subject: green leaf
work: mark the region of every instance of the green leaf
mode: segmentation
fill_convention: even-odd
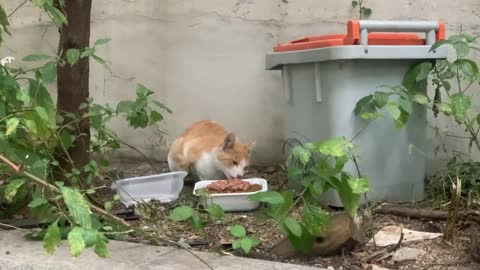
[[[192,217],[192,221],[191,219],[192,224],[192,228],[197,229],[195,230],[199,230],[203,228],[203,223],[199,216],[196,214],[195,213]]]
[[[277,220],[286,215],[286,214],[292,206],[294,202],[294,198],[295,194],[292,190],[288,190],[286,191],[282,191],[280,194],[281,198],[282,196],[283,203],[277,204],[268,204],[267,207],[267,215]]]
[[[364,16],[368,17],[372,14],[372,10],[369,8],[365,8],[363,6],[361,11]]]
[[[83,196],[78,190],[63,186],[61,190],[64,200],[69,210],[70,215],[76,223],[87,229],[91,228],[92,224],[91,215],[92,213],[88,204],[86,200]]]
[[[233,249],[237,249],[241,248],[241,239],[238,239],[232,242],[232,247]]]
[[[80,51],[79,49],[71,48],[73,49],[68,49],[66,52],[66,59],[69,64],[72,65],[76,64],[80,58]]]
[[[56,249],[60,244],[61,240],[61,234],[58,225],[57,221],[53,222],[55,223],[50,224],[46,233],[43,239],[43,246],[47,254],[53,254]]]
[[[107,241],[104,236],[100,233],[99,233],[97,237],[97,240],[95,244],[94,251],[99,257],[106,258],[109,256],[109,253],[107,245]]]
[[[108,201],[104,203],[104,206],[105,210],[109,212],[113,207],[113,203],[110,201]]]
[[[80,227],[74,227],[70,232],[68,235],[67,239],[71,254],[75,257],[79,256],[86,246],[84,239],[83,240],[84,229]]]
[[[91,56],[95,53],[95,49],[93,48],[86,48],[81,52],[80,57],[81,59]]]
[[[60,135],[60,138],[64,148],[67,150],[72,146],[74,141],[75,141],[75,136],[70,134],[67,130],[63,130]]]
[[[397,105],[398,104],[392,103],[388,103],[386,107],[388,111],[394,120],[396,120],[400,118],[401,112]]]
[[[0,103],[0,119],[1,119],[5,118],[6,114],[6,107],[5,102],[4,104],[1,100]]]
[[[292,156],[296,159],[297,159],[305,166],[310,161],[311,155],[311,151],[307,149],[302,146],[297,146],[292,149]]]
[[[370,119],[375,117],[377,113],[377,111],[374,100],[374,96],[373,95],[369,95],[362,98],[357,102],[355,107],[354,110],[354,114],[364,119]]]
[[[354,0],[353,2],[352,0],[352,8],[356,8],[358,6],[358,2]]]
[[[117,106],[116,112],[119,113],[128,113],[135,110],[136,106],[136,103],[132,101],[127,100],[125,101],[121,101]]]
[[[424,62],[417,65],[417,71],[416,82],[422,81],[426,79],[427,79],[429,74],[432,69],[432,63],[428,62]]]
[[[25,61],[29,62],[33,61],[37,61],[49,59],[53,59],[54,58],[50,56],[45,54],[32,54],[23,58],[22,60]]]
[[[303,221],[305,225],[305,229],[312,235],[318,237],[322,237],[326,231],[328,224],[329,217],[328,213],[319,207],[309,204],[304,206],[303,213]]]
[[[427,62],[421,62],[411,66],[405,75],[402,81],[402,86],[407,89],[409,93],[419,93],[425,88],[427,83],[426,76],[428,76],[427,71],[431,67],[431,63]],[[426,78],[422,80],[422,78]],[[401,94],[401,92],[398,93]]]
[[[172,110],[167,107],[167,106],[160,102],[155,100],[152,100],[153,103],[160,108],[167,111],[168,113],[172,113]]]
[[[350,150],[354,147],[352,143],[349,141],[343,138],[333,138],[335,139],[331,139],[324,141],[321,142],[316,145],[319,152],[325,155],[331,155],[329,156],[339,157],[347,155],[349,150]]]
[[[103,59],[94,54],[90,56],[92,57],[99,63],[103,65],[107,66],[107,62]]]
[[[285,225],[289,232],[298,237],[301,237],[302,232],[302,228],[299,222],[295,219],[291,217],[286,217],[284,221],[284,225]]]
[[[109,42],[110,41],[112,40],[109,38],[103,38],[101,39],[96,40],[94,45],[97,46],[105,44]]]
[[[230,226],[229,230],[232,236],[238,237],[242,237],[246,236],[246,231],[244,227],[240,225],[232,225],[234,226]]]
[[[399,118],[394,120],[395,126],[397,128],[402,128],[408,121],[410,114],[409,114],[402,109],[400,109],[400,116]]]
[[[468,44],[462,41],[460,41],[453,44],[454,49],[455,48],[457,56],[457,58],[463,58],[469,54],[470,49]]]
[[[477,64],[471,60],[467,59],[457,59],[453,64],[453,66],[459,69],[460,73],[464,75],[468,80],[472,81],[478,77],[479,70]]]
[[[260,192],[253,194],[248,197],[250,201],[257,201],[272,204],[280,204],[284,203],[284,199],[282,195],[278,192],[272,191],[267,191],[265,192]]]
[[[288,178],[291,179],[295,178],[301,175],[303,172],[300,168],[294,167],[290,167],[292,168],[288,168]]]
[[[450,105],[446,103],[440,103],[436,105],[438,106],[436,107],[440,110],[438,111],[445,113],[447,116],[452,114],[452,109]]]
[[[52,5],[46,5],[44,6],[46,10],[51,16],[56,26],[60,28],[65,24],[66,25],[68,24],[67,19],[63,13],[58,9]]]
[[[3,41],[2,36],[2,31],[8,34],[10,34],[9,30],[9,26],[10,26],[7,14],[6,15],[5,11],[1,5],[0,6],[0,46]]]
[[[368,192],[369,188],[369,186],[368,179],[364,178],[357,178],[355,179],[349,179],[348,182],[349,185],[352,190],[352,192],[356,194],[360,194]]]
[[[404,98],[400,99],[399,104],[400,106],[406,113],[411,114],[413,109],[412,104],[413,103],[409,100],[403,99]]]
[[[10,118],[6,120],[6,131],[5,135],[8,136],[9,136],[15,132],[20,121],[20,119],[18,118]]]
[[[320,181],[314,181],[309,187],[310,191],[315,198],[319,198],[322,195],[325,190],[324,191],[324,187]]]
[[[137,97],[141,99],[144,98],[145,98],[155,93],[148,88],[142,84],[138,84],[136,89]]]
[[[15,179],[10,181],[5,188],[4,193],[5,199],[9,202],[11,202],[17,193],[17,192],[22,185],[25,184],[26,180],[22,178],[18,178],[20,179]]]
[[[40,70],[40,74],[42,75],[42,80],[46,83],[48,84],[54,81],[57,77],[57,67],[55,62],[49,62],[43,66]]]
[[[31,208],[35,208],[48,203],[48,201],[43,197],[34,197],[33,200],[27,205]]]
[[[46,122],[50,122],[49,116],[48,113],[45,108],[40,106],[36,106],[34,109],[34,110],[40,118],[41,119]]]
[[[303,232],[300,237],[298,237],[291,233],[287,234],[290,241],[294,247],[299,253],[304,254],[309,254],[312,249],[314,243],[314,239],[308,231],[302,226],[302,232]]]
[[[253,246],[253,243],[251,239],[249,238],[242,238],[240,242],[241,247],[243,251],[248,254],[251,250]]]
[[[188,206],[179,206],[172,210],[172,211],[170,214],[170,219],[177,222],[186,220],[193,216],[194,212],[192,208]]]
[[[43,7],[45,5],[46,1],[47,0],[33,0],[33,1],[35,4],[36,5],[39,7]]]
[[[471,105],[471,101],[470,97],[464,94],[459,92],[454,94],[450,96],[450,104],[452,111],[454,117],[457,122],[463,122],[466,118]]]
[[[376,91],[374,94],[374,100],[377,107],[378,108],[382,108],[387,104],[389,99],[390,93],[383,92],[381,91]]]
[[[345,156],[335,157],[335,168],[338,170],[342,170],[347,162],[349,161],[349,157],[347,155],[343,155]]]
[[[210,215],[212,217],[215,219],[222,219],[224,216],[224,211],[222,207],[220,205],[216,204],[211,204],[206,210]]]
[[[438,41],[434,44],[432,46],[429,51],[430,52],[435,50],[440,47],[445,45],[446,44],[450,44],[450,41],[448,40],[440,40]]]
[[[162,120],[163,118],[163,116],[159,113],[156,111],[151,111],[150,116],[150,124],[153,124],[158,122]]]
[[[423,105],[428,104],[429,101],[427,96],[420,94],[415,94],[413,97],[413,101],[415,102]]]

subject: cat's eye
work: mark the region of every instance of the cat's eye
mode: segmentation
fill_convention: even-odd
[[[233,165],[237,166],[238,164],[238,162],[237,161],[233,161]]]

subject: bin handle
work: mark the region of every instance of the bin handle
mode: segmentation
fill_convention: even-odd
[[[368,45],[368,33],[371,32],[422,32],[426,33],[426,45],[432,45],[439,39],[444,38],[444,34],[445,28],[443,23],[438,21],[401,21],[367,20],[359,20],[360,41],[360,45]]]

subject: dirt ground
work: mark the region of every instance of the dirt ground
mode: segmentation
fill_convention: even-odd
[[[207,223],[203,232],[195,231],[188,224],[169,227],[162,221],[158,221],[159,224],[143,224],[147,227],[155,227],[157,231],[163,229],[167,233],[186,240],[194,249],[218,252],[228,255],[244,256],[327,268],[334,269],[372,269],[373,265],[390,269],[424,269],[429,270],[452,269],[463,269],[467,270],[480,269],[480,264],[475,263],[474,259],[480,257],[480,242],[476,240],[480,227],[477,220],[461,220],[458,224],[454,243],[447,243],[440,237],[422,242],[401,243],[399,248],[408,247],[421,249],[427,252],[420,260],[397,263],[393,263],[391,257],[395,251],[386,252],[386,248],[376,248],[370,245],[358,245],[353,251],[326,258],[318,257],[313,258],[287,259],[276,257],[269,252],[270,248],[282,238],[273,221],[260,219],[257,211],[231,214],[227,212],[224,219],[221,223]],[[369,238],[385,226],[394,225],[413,230],[438,233],[444,231],[445,221],[436,221],[412,219],[388,215],[373,214],[366,234]],[[254,248],[252,252],[248,255],[241,254],[232,250],[229,236],[228,227],[233,224],[241,224],[246,228],[248,233],[259,237],[262,243]],[[247,176],[255,176],[267,179],[269,186],[269,190],[276,190],[286,185],[286,173],[280,166],[275,167],[260,167],[252,168]],[[151,166],[143,162],[128,160],[118,160],[115,164],[116,169],[123,173],[123,177],[146,175],[155,173]],[[192,186],[186,185],[179,201],[192,199]],[[165,164],[161,163],[155,163],[161,172],[167,171]],[[165,211],[168,215],[168,210],[163,209],[158,211]]]

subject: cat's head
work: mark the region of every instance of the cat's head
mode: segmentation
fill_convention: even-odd
[[[245,168],[250,164],[250,156],[252,148],[255,146],[255,142],[247,144],[243,144],[239,142],[239,141],[233,133],[227,134],[227,136],[221,146],[217,155],[217,160],[218,158],[220,168],[229,179],[235,178],[239,178],[243,176],[245,172]]]

